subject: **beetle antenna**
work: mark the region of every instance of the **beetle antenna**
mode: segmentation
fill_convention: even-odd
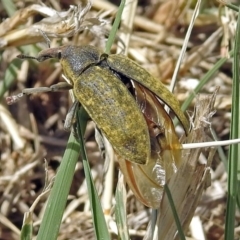
[[[45,40],[48,47],[49,49],[50,47],[50,42],[51,42],[49,38],[46,33],[47,32],[45,32],[40,29],[38,29],[44,39]]]
[[[27,55],[21,54],[20,54],[16,56],[18,57],[16,58],[25,59],[33,59],[38,60],[37,57]]]

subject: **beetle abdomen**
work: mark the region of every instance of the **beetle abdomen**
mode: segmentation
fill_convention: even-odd
[[[97,66],[93,66],[85,71],[79,76],[78,80],[74,82],[74,91],[77,98],[84,107],[92,119],[109,140],[118,154],[122,157],[130,161],[141,164],[145,164],[149,158],[151,152],[149,134],[146,122],[141,112],[133,98],[130,94],[128,90],[122,82],[108,70]]]

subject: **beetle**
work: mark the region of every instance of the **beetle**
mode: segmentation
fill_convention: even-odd
[[[183,126],[186,134],[188,133],[189,124],[187,119],[180,108],[179,103],[172,93],[158,80],[156,79],[144,69],[135,62],[125,56],[118,54],[113,54],[107,55],[95,47],[90,45],[82,46],[69,45],[43,50],[35,57],[19,55],[18,58],[33,58],[40,62],[44,61],[51,58],[56,58],[60,61],[64,75],[70,80],[75,96],[85,109],[91,118],[107,138],[112,145],[118,155],[131,162],[138,164],[148,164],[151,154],[150,137],[148,127],[145,119],[140,109],[131,93],[125,83],[131,81],[135,82],[148,89],[160,100],[164,102],[175,114]]]

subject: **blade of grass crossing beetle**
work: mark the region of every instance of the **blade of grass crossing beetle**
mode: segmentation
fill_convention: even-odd
[[[80,123],[81,124],[78,124],[80,140],[81,149],[83,161],[84,170],[87,184],[88,188],[88,192],[91,205],[91,209],[93,216],[93,221],[95,232],[97,239],[110,239],[102,208],[99,200],[98,195],[93,182],[91,174],[90,167],[88,162],[84,144],[83,136],[85,131],[84,124]],[[111,49],[111,47],[115,39],[116,35],[121,19],[122,12],[124,8],[125,4],[125,0],[122,0],[117,15],[110,33],[106,46],[105,53],[109,54]],[[88,119],[88,115],[82,107],[79,114],[79,111],[77,114],[77,119],[84,119],[85,117],[85,124]]]
[[[73,134],[71,134],[62,160],[55,178],[54,184],[49,196],[44,214],[40,228],[38,233],[37,240],[48,239],[54,240],[57,239],[60,226],[70,188],[74,174],[76,164],[79,158],[80,150],[79,152],[80,147],[78,142],[74,138]]]
[[[119,239],[126,240],[130,239],[129,234],[127,223],[126,202],[126,188],[124,184],[123,175],[120,173],[118,178],[118,182],[115,194],[115,198],[116,202],[115,208],[116,222],[118,230],[118,235]],[[125,7],[126,1],[122,0],[118,10],[118,12],[113,25],[113,29],[110,34],[108,41],[106,45],[106,52],[110,53],[110,47],[113,43],[115,39],[115,36],[119,27]],[[135,10],[130,7],[135,3],[127,3],[129,8],[127,11],[129,15],[130,14],[130,10]],[[131,11],[131,15],[135,13],[135,11]]]
[[[126,201],[123,200],[126,199],[126,190],[124,186],[123,185],[123,178],[119,178],[115,196],[116,200],[116,221],[118,229],[119,238],[125,240],[131,239],[129,237],[127,225],[126,210]],[[126,2],[125,0],[122,0],[119,7],[114,23],[107,42],[105,51],[108,55],[110,53],[111,47],[116,37],[116,34],[119,27],[121,21],[122,15]]]
[[[227,208],[225,226],[225,238],[226,240],[230,239],[234,239],[235,218],[236,208],[236,199],[238,195],[238,190],[239,180],[237,174],[239,167],[239,144],[237,145],[230,145],[229,151],[228,168],[228,189],[227,196],[228,194],[227,204]],[[240,60],[239,62],[240,44],[240,10],[238,13],[238,17],[236,30],[236,34],[234,46],[233,61],[233,77],[232,96],[232,100],[231,131],[231,139],[235,138],[239,138],[240,134],[239,124],[240,122],[239,109],[240,105],[239,90],[239,66]]]
[[[87,157],[86,152],[84,141],[84,133],[86,128],[87,120],[89,119],[88,115],[82,106],[81,109],[77,111],[77,118],[79,121],[78,126],[78,130],[80,138],[80,147],[82,155],[82,158],[84,170],[87,186],[90,204],[93,217],[93,221],[96,238],[97,239],[103,239],[110,240],[110,236],[109,235],[108,230],[103,212],[99,198],[91,175],[91,171]]]

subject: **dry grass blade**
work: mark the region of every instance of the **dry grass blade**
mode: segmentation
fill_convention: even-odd
[[[208,187],[210,176],[210,167],[212,160],[212,154],[210,154],[206,162],[201,164],[199,161],[199,157],[203,149],[193,149],[188,151],[184,151],[182,158],[183,158],[183,164],[177,172],[169,181],[168,184],[170,190],[182,225],[185,230],[188,226],[193,216],[200,198],[204,190]],[[193,117],[194,121],[192,123],[192,129],[189,135],[185,140],[185,142],[203,142],[207,140],[206,137],[208,133],[210,125],[210,117],[212,116],[213,108],[216,96],[216,91],[212,96],[208,96],[203,98],[199,97],[198,102],[195,107],[195,113]],[[166,195],[164,195],[160,207],[160,213],[158,219],[158,234],[157,232],[158,239],[174,239],[177,230],[170,206]]]
[[[57,11],[49,7],[36,4],[30,6],[20,10],[16,12],[14,16],[8,19],[1,24],[0,25],[0,48],[11,46],[19,46],[28,44],[32,43],[36,43],[44,40],[43,33],[50,37],[69,37],[85,29],[95,31],[98,26],[104,25],[107,22],[97,17],[93,17],[87,18],[85,16],[89,11],[91,7],[91,3],[89,0],[85,6],[80,5],[76,6],[70,6],[68,11]],[[40,21],[35,23],[28,26],[27,22],[30,18],[39,15],[45,17]],[[18,29],[17,27],[21,24],[26,24],[25,28]]]

